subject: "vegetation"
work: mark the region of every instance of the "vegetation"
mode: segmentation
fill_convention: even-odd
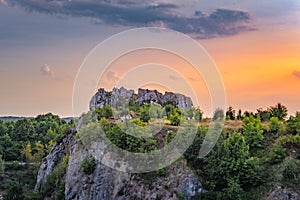
[[[16,121],[0,121],[0,191],[5,191],[4,195],[4,199],[41,199],[40,194],[33,192],[37,171],[43,158],[49,153],[54,143],[59,142],[63,135],[69,133],[71,128],[74,126],[73,121],[68,123],[57,116],[50,113],[43,115],[39,115],[34,118],[21,118]]]
[[[93,173],[96,167],[96,162],[94,158],[86,158],[86,160],[85,158],[81,164],[81,167],[83,171],[86,175],[89,175]]]
[[[186,151],[182,157],[191,169],[200,179],[206,192],[199,195],[197,199],[266,199],[267,193],[276,185],[281,185],[295,191],[299,191],[300,167],[300,113],[287,119],[287,110],[285,106],[279,103],[264,110],[260,108],[256,112],[240,111],[236,112],[233,107],[229,107],[225,113],[220,109],[215,110],[212,120],[226,119],[225,126],[219,139],[211,152],[204,158],[199,158],[199,151],[206,135],[211,119],[202,119],[203,114],[200,109],[192,108],[185,111],[175,107],[171,101],[162,106],[154,104],[139,105],[130,100],[128,110],[117,111],[107,106],[95,109],[95,113],[88,113],[83,116],[88,119],[93,118],[92,122],[83,118],[83,126],[76,138],[82,142],[95,134],[106,137],[111,143],[120,148],[134,153],[144,153],[159,149],[178,138],[175,136],[189,137],[189,132],[178,133],[179,127],[184,122],[197,122],[197,132],[192,144]],[[17,121],[0,121],[0,161],[0,180],[6,180],[0,189],[5,191],[4,199],[41,199],[41,197],[55,197],[55,199],[64,199],[64,191],[65,185],[64,178],[68,162],[68,155],[63,159],[47,177],[46,183],[43,185],[40,194],[32,191],[35,179],[37,167],[56,141],[60,141],[64,134],[69,133],[74,124],[65,122],[56,115],[48,114],[29,119],[21,119]],[[96,167],[96,161],[92,158],[85,158],[81,164],[82,171],[87,175],[92,175]],[[153,133],[153,128],[156,122],[162,122],[164,126],[158,133]],[[160,168],[153,174],[163,177],[167,175],[167,169]],[[177,193],[179,199],[185,198],[182,193]],[[8,182],[9,172],[14,174]],[[131,116],[124,119],[120,116]],[[19,173],[23,170],[25,174]]]

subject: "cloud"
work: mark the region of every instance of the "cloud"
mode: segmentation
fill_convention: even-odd
[[[42,74],[46,76],[52,76],[50,77],[54,78],[54,74],[55,75],[53,70],[51,69],[49,65],[45,64],[40,68]]]
[[[299,78],[300,78],[300,71],[295,70],[292,74],[296,77]]]
[[[67,15],[75,17],[86,17],[97,23],[102,23],[110,25],[132,27],[157,26],[173,29],[190,35],[200,39],[210,38],[237,34],[244,31],[249,31],[254,29],[250,22],[251,18],[250,14],[244,11],[224,9],[218,9],[210,14],[205,14],[198,10],[192,11],[190,18],[179,13],[181,8],[179,5],[172,3],[154,3],[150,0],[149,1],[143,0],[138,1],[128,0],[101,0],[97,1],[93,0],[79,0],[73,1],[51,0],[6,0],[7,4],[13,7],[22,7],[29,11],[35,11],[48,14]]]
[[[0,4],[2,4],[6,6],[8,6],[8,2],[7,4],[6,0],[0,0]]]
[[[169,78],[172,80],[179,80],[179,78],[178,77],[173,75],[169,75]]]
[[[107,80],[110,81],[114,82],[118,80],[119,80],[120,77],[117,72],[112,71],[108,71],[106,75]]]

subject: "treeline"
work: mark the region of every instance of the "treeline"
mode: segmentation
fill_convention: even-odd
[[[64,133],[68,132],[73,125],[72,121],[68,123],[60,118],[56,115],[50,114],[40,115],[34,118],[24,118],[17,121],[0,121],[0,155],[2,155],[2,159],[7,162],[8,161],[36,162],[40,162],[45,155],[49,152],[54,142],[60,140]]]

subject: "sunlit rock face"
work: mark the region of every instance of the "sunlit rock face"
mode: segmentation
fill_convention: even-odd
[[[111,91],[107,91],[102,88],[100,88],[97,92],[92,98],[90,102],[90,110],[97,108],[103,108],[104,105],[109,105],[112,107],[116,107],[119,103],[128,104],[130,100],[134,101],[134,102],[139,104],[152,103],[156,103],[162,105],[167,103],[171,103],[175,106],[183,110],[193,107],[193,103],[190,97],[186,97],[185,95],[176,93],[169,92],[161,93],[156,90],[152,90],[144,89],[139,88],[137,94],[134,93],[134,90],[128,90],[123,87],[120,88],[115,88]]]

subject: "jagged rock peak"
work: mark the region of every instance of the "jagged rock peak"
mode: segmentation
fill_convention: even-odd
[[[101,108],[105,105],[109,105],[112,107],[116,107],[119,102],[129,103],[130,100],[134,100],[135,102],[140,104],[149,103],[157,103],[161,105],[169,102],[174,104],[174,106],[184,110],[193,106],[193,103],[190,97],[186,97],[186,96],[182,94],[169,92],[161,93],[156,90],[152,90],[139,88],[137,94],[134,93],[134,90],[129,90],[123,87],[119,88],[115,88],[111,91],[107,91],[103,88],[100,88],[92,98],[90,102],[90,110],[97,108]]]

